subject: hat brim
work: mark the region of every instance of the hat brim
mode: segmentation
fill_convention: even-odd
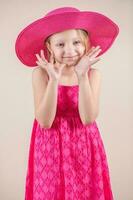
[[[47,57],[46,47],[44,43],[44,41],[49,35],[70,29],[82,29],[86,30],[89,34],[90,42],[91,42],[91,46],[95,46],[99,45],[101,47],[101,51],[98,56],[102,55],[104,53],[110,48],[113,43],[119,32],[119,27],[110,19],[104,15],[96,12],[88,11],[82,11],[80,12],[72,12],[43,17],[43,18],[37,20],[29,25],[21,31],[16,40],[15,47],[15,49],[17,56],[21,62],[25,65],[30,67],[34,67],[37,66],[36,61],[37,60],[35,54],[40,52],[41,49],[45,50],[44,51],[45,56]]]

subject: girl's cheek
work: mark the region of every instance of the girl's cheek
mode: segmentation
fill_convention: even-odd
[[[62,51],[58,50],[55,51],[55,52],[57,56],[60,56],[62,53]]]
[[[83,45],[79,45],[81,46],[78,46],[78,50],[82,52],[86,49],[85,48]]]
[[[56,54],[55,57],[59,60],[61,60],[63,56],[61,55],[63,54],[58,53],[60,54]]]

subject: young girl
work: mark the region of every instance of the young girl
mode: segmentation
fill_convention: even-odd
[[[95,121],[99,113],[99,103],[101,83],[101,74],[99,70],[90,67],[101,59],[97,56],[102,54],[109,49],[119,32],[118,26],[107,17],[99,13],[87,11],[81,11],[75,8],[68,7],[54,9],[42,18],[34,22],[25,28],[19,35],[16,41],[16,52],[18,57],[26,66],[35,67],[32,74],[32,80],[35,110],[35,117],[32,130],[30,147],[29,152],[29,159],[26,179],[25,196],[25,200],[113,200],[113,195],[112,193],[106,154],[100,133],[96,121]]]

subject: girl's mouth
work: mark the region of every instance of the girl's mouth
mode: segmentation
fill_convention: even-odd
[[[62,57],[68,59],[72,59],[78,56],[73,56],[69,57]]]

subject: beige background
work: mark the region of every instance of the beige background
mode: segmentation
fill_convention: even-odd
[[[17,58],[14,49],[15,40],[20,30],[33,21],[41,17],[47,12],[57,7],[66,6],[74,6],[82,10],[89,10],[101,12],[114,20],[120,26],[120,32],[119,36],[110,50],[104,54],[99,62],[92,67],[101,69],[102,75],[102,90],[100,100],[100,113],[97,119],[97,123],[99,127],[104,143],[108,159],[113,192],[114,194],[115,200],[133,200],[133,175],[132,171],[133,163],[133,150],[132,146],[133,136],[133,128],[132,124],[133,116],[133,89],[132,91],[133,80],[132,76],[133,72],[133,63],[131,59],[131,52],[133,51],[132,44],[133,27],[131,27],[131,21],[133,18],[131,11],[133,7],[133,0],[112,0],[108,1],[104,0],[81,0],[64,0],[59,1],[55,0],[25,0],[21,1],[17,0],[0,0],[0,57],[1,70],[0,77],[0,95],[1,105],[0,112],[1,116],[0,127],[0,200],[24,200],[24,195],[25,179],[27,166],[30,137],[34,115],[33,101],[31,79],[32,69],[25,67]]]

